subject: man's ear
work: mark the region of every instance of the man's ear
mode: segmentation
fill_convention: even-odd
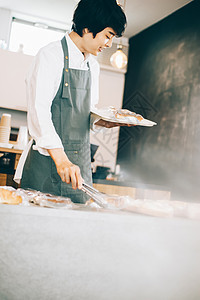
[[[84,28],[83,30],[83,34],[85,34],[89,33],[89,32],[88,28]]]

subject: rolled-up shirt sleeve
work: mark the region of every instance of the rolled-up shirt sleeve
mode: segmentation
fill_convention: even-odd
[[[49,155],[47,149],[63,148],[62,142],[60,138],[55,129],[54,125],[52,121],[51,106],[54,98],[57,92],[57,85],[59,88],[59,83],[61,80],[62,72],[58,71],[58,69],[62,71],[63,67],[59,68],[54,66],[60,62],[56,60],[56,56],[53,51],[46,51],[42,49],[35,58],[31,69],[26,79],[26,86],[28,109],[28,122],[29,132],[35,141],[34,149],[39,151],[42,155]]]

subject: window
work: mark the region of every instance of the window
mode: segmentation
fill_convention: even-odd
[[[35,23],[14,18],[13,17],[9,46],[9,50],[16,52],[22,52],[29,55],[36,55],[39,49],[51,42],[57,40],[61,40],[65,33],[65,30],[47,26],[47,25],[40,23]]]

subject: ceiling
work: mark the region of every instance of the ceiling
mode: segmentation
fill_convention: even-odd
[[[55,24],[60,25],[61,28],[68,29],[70,26],[73,12],[78,0],[9,0],[0,0],[0,7],[9,9],[13,11],[13,15],[17,17],[26,17],[22,15],[28,15],[28,18],[34,21],[39,21],[48,22],[53,25]],[[125,33],[125,37],[129,38],[155,23],[192,1],[193,0],[126,0],[125,12],[126,12],[128,23]]]

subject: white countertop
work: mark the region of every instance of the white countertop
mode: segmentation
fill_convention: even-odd
[[[25,299],[51,299],[55,300],[68,299],[80,300],[78,299],[97,300],[105,299],[114,300],[128,299],[145,300],[159,300],[163,299],[178,300],[200,300],[200,221],[177,218],[156,218],[137,214],[117,212],[101,212],[81,210],[62,210],[37,207],[31,207],[0,205],[0,299],[18,300]]]

